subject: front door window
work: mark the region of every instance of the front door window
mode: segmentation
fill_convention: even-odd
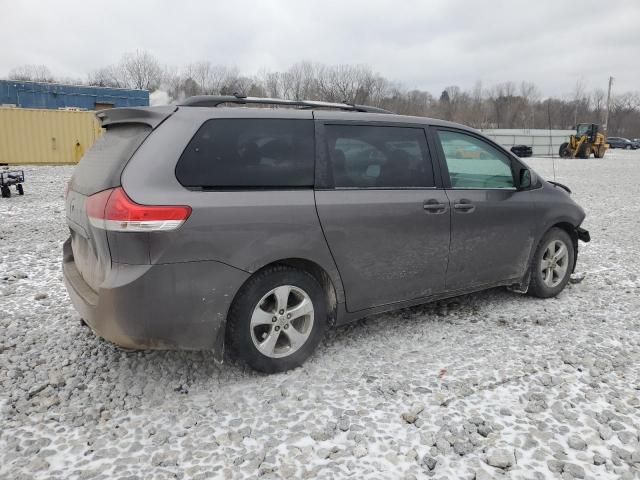
[[[448,169],[452,188],[461,189],[511,189],[515,187],[509,158],[488,143],[478,138],[464,133],[445,130],[439,130],[438,134]]]

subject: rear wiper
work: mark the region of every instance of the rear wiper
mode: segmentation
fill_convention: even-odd
[[[570,194],[572,193],[571,189],[567,186],[558,182],[553,181],[549,181],[547,182],[554,185],[554,186],[562,188]]]

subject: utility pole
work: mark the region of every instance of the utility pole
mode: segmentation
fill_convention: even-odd
[[[608,124],[610,105],[611,91],[614,78],[614,77],[610,76],[609,79],[608,90],[605,116],[603,128],[606,137],[608,129]]]

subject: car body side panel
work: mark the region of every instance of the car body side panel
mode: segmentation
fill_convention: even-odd
[[[318,213],[328,242],[338,266],[346,291],[346,303],[349,311],[355,311],[383,304],[423,297],[443,291],[449,248],[449,229],[450,221],[448,200],[442,189],[405,189],[373,190],[363,189],[324,190],[316,192]],[[428,213],[423,206],[429,200],[443,205],[442,212],[435,214]]]
[[[538,240],[554,225],[561,223],[566,223],[571,225],[575,228],[579,227],[585,219],[586,215],[585,211],[573,201],[569,194],[563,189],[547,182],[543,180],[541,188],[535,189],[530,191],[532,203],[533,203],[536,216],[536,220],[534,230],[537,235]]]
[[[161,264],[181,262],[218,261],[248,272],[253,272],[270,263],[284,259],[299,258],[314,262],[326,271],[333,283],[338,301],[343,301],[344,295],[338,273],[322,232],[316,211],[313,189],[271,190],[248,189],[213,191],[190,190],[180,185],[175,176],[175,166],[188,142],[205,120],[212,118],[257,118],[291,118],[312,119],[311,111],[231,108],[181,108],[154,131],[126,167],[122,177],[122,185],[131,198],[138,203],[154,205],[189,205],[193,213],[179,230],[149,236],[150,263]]]
[[[453,290],[492,283],[503,280],[522,277],[527,270],[529,254],[533,246],[533,226],[535,222],[534,211],[529,191],[518,192],[514,189],[502,189],[466,190],[446,190],[452,205],[462,202],[469,202],[475,206],[473,212],[458,211],[452,208],[450,257],[446,283],[447,290]]]

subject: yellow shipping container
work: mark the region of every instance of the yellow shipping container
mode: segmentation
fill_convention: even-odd
[[[12,108],[0,108],[0,163],[14,164],[76,164],[102,133],[94,111],[79,111]]]

